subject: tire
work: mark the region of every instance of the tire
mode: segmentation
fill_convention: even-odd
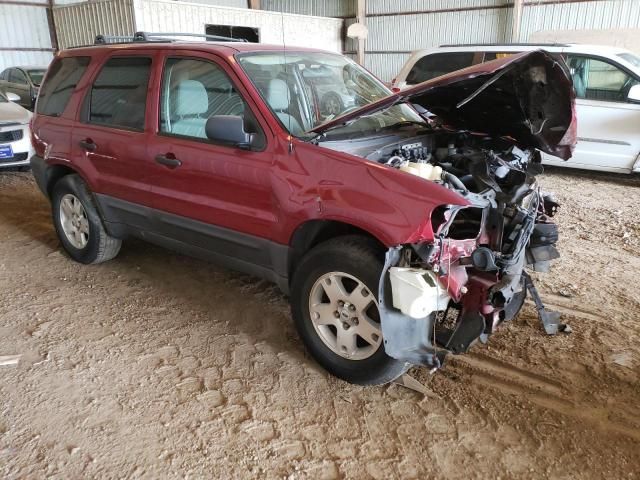
[[[93,264],[105,262],[115,257],[119,252],[121,245],[121,240],[110,236],[106,231],[98,212],[93,196],[85,183],[77,174],[63,176],[54,186],[52,194],[52,213],[54,226],[59,239],[64,249],[73,260],[85,264]],[[74,236],[71,231],[78,234]],[[77,229],[74,225],[78,225]]]
[[[328,240],[315,247],[302,259],[293,276],[291,292],[292,315],[299,334],[305,346],[314,359],[331,374],[350,383],[362,385],[381,385],[392,381],[407,371],[409,365],[388,356],[384,350],[381,332],[372,328],[379,327],[379,313],[376,319],[378,284],[383,267],[382,256],[375,244],[364,237],[346,236]],[[344,285],[343,292],[348,292],[341,307],[335,300],[336,292],[332,285]],[[347,319],[347,315],[353,305],[358,318]],[[371,301],[364,315],[358,314],[367,301]],[[369,338],[368,342],[357,334],[363,331]],[[349,344],[349,351],[342,345]],[[334,283],[343,274],[339,283]],[[374,330],[380,334],[371,334]],[[372,343],[377,340],[377,347]]]

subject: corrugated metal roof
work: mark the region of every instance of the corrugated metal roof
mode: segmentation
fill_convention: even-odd
[[[369,38],[366,43],[366,66],[384,80],[389,80],[397,74],[409,51],[444,44],[503,42],[511,40],[512,9],[510,0],[367,0]],[[533,32],[558,29],[640,28],[640,0],[620,0],[578,1],[535,4],[535,0],[525,5],[519,41],[526,42]],[[183,5],[177,9],[157,1],[153,7],[144,7],[144,22],[136,29],[157,30],[175,29],[200,32],[206,23],[242,24],[245,12],[237,10],[231,17],[225,14],[205,15],[201,7]],[[262,9],[278,12],[346,18],[345,27],[353,23],[356,10],[356,0],[261,0]],[[67,31],[76,30],[74,40],[82,39],[92,41],[97,19],[101,14],[96,10],[78,25],[67,25]],[[313,32],[303,27],[299,32],[288,32],[290,44],[301,43],[309,45]],[[247,0],[194,0],[202,2],[230,5],[235,7],[246,6]],[[262,26],[263,41],[281,41],[268,35],[265,28],[280,32],[280,27],[275,24]],[[113,23],[107,31],[123,34],[132,24],[118,30],[117,13],[111,13]],[[356,46],[354,41],[345,38],[344,51],[354,51]],[[335,49],[322,41],[317,46]],[[134,0],[141,5],[154,0]],[[92,29],[85,37],[79,30]],[[108,2],[129,2],[133,0],[108,0]]]
[[[348,17],[356,15],[356,0],[261,0],[261,8],[267,10],[308,15],[335,17]]]
[[[205,4],[215,6],[229,7],[236,8],[248,8],[248,0],[189,0],[198,3]],[[188,0],[175,0],[178,1],[190,1]]]
[[[477,7],[487,7],[506,6],[507,2],[504,0],[396,0],[392,1],[384,0],[367,0],[366,9],[367,7],[367,14],[391,14],[401,12],[419,12],[452,9],[465,9]]]
[[[520,37],[520,41],[526,41],[535,32],[549,30],[604,29],[617,28],[640,28],[640,0],[609,0],[592,2],[528,5],[524,7]]]
[[[407,56],[404,52],[446,44],[505,42],[511,41],[512,9],[507,0],[396,0],[392,2],[381,0],[367,0],[367,12],[374,15],[367,18],[369,37],[366,43],[367,54],[365,58],[366,66],[382,79],[388,81],[396,75]],[[529,3],[524,6],[519,42],[526,42],[534,32],[553,30],[623,28],[640,28],[640,0],[602,0],[598,1],[575,1],[563,3]],[[347,50],[355,50],[354,42],[346,42]],[[391,15],[397,12],[405,12],[401,15]]]
[[[53,55],[51,41],[45,8],[37,5],[0,4],[0,47],[2,51],[0,55],[0,72],[8,67],[18,65],[48,65]],[[39,0],[34,3],[45,3]]]
[[[367,19],[369,34],[366,50],[374,50],[409,51],[430,46],[434,46],[446,43],[458,43],[503,41],[507,27],[503,10],[482,10],[478,11],[467,11],[395,16],[372,17]]]
[[[93,44],[96,35],[100,34],[121,35],[131,35],[135,32],[134,13],[132,0],[108,0],[96,2],[85,2],[77,4],[54,7],[53,14],[57,32],[59,47],[63,49],[76,46]]]
[[[51,48],[50,38],[45,8],[37,6],[32,6],[5,4],[0,6],[1,10],[0,15],[0,46],[5,47],[42,48]]]

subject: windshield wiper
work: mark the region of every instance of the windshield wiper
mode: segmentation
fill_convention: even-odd
[[[411,120],[403,120],[390,125],[385,126],[380,128],[378,131],[401,127],[411,125],[418,125],[423,127],[426,128],[429,126],[427,122],[423,122]]]

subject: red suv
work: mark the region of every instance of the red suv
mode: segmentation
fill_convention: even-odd
[[[530,52],[463,70],[394,94],[368,72],[346,57],[324,51],[235,42],[183,42],[140,33],[128,43],[102,44],[63,51],[53,60],[40,90],[31,134],[36,153],[30,161],[38,185],[52,203],[53,222],[63,247],[74,260],[89,264],[115,258],[124,239],[133,236],[273,281],[290,297],[294,321],[305,345],[317,361],[335,376],[360,384],[388,383],[413,364],[440,367],[447,352],[461,353],[518,313],[528,290],[539,300],[524,267],[544,271],[556,256],[557,229],[550,219],[558,205],[538,188],[533,177],[541,171],[539,150],[568,159],[574,142],[573,90],[566,66],[542,51]],[[557,316],[540,306],[541,318],[549,334],[560,328]]]

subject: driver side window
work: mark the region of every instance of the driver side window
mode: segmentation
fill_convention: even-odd
[[[610,63],[602,60],[590,57],[577,55],[567,55],[567,60],[571,73],[577,98],[592,100],[612,102],[626,102],[629,91],[633,85],[640,83],[624,71]]]
[[[245,116],[246,105],[242,98],[229,78],[223,70],[215,64],[207,61],[185,58],[169,58],[165,64],[162,84],[160,124],[160,131],[164,133],[200,139],[206,139],[205,126],[208,118],[215,115],[228,115]]]

